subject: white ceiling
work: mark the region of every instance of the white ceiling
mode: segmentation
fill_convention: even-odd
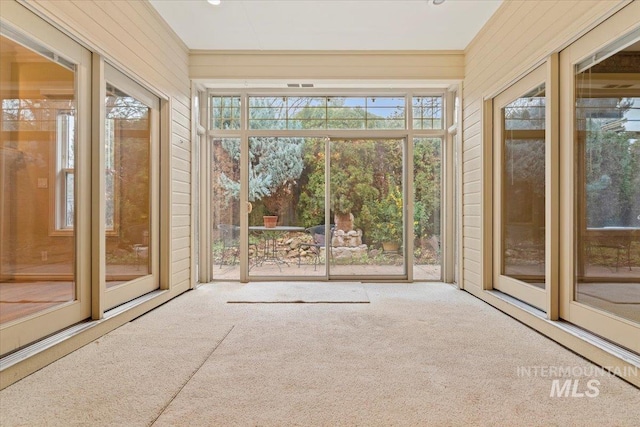
[[[464,49],[499,6],[502,0],[446,0],[442,5],[434,5],[432,0],[223,0],[220,5],[214,6],[203,0],[149,0],[190,49],[233,50],[460,50]]]

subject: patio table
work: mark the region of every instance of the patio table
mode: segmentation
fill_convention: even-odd
[[[286,232],[304,232],[306,228],[298,226],[278,226],[274,227],[256,226],[248,226],[250,231],[260,232],[263,238],[264,244],[264,252],[262,257],[258,259],[255,265],[261,265],[267,261],[275,263],[281,271],[280,265],[283,264],[289,265],[286,260],[278,256],[277,249],[277,239],[279,234]]]

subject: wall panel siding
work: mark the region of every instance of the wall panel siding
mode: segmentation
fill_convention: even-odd
[[[52,1],[32,0],[23,4],[95,52],[99,53],[123,71],[150,89],[169,101],[171,120],[171,146],[172,210],[168,215],[180,214],[172,223],[170,246],[172,263],[171,276],[171,288],[187,289],[190,282],[190,176],[191,162],[190,143],[191,111],[188,49],[147,1],[103,1],[95,2],[60,0]]]
[[[475,183],[483,177],[482,164],[482,104],[485,97],[494,96],[509,85],[512,81],[534,67],[550,53],[558,51],[587,31],[626,2],[615,0],[578,0],[534,1],[506,0],[465,50],[465,72],[463,102],[463,213],[472,217],[466,218],[463,225],[463,261],[465,287],[481,287],[481,264],[477,256],[482,255],[481,211],[482,187]]]
[[[309,52],[294,51],[290,52],[248,51],[192,51],[190,58],[190,76],[194,79],[254,78],[295,79],[311,78],[318,79],[413,79],[458,80],[464,78],[464,57],[461,51],[416,52],[410,51],[402,52],[325,52],[321,51]]]

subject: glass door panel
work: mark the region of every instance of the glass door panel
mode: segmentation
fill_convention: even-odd
[[[249,191],[248,198],[251,208],[248,220],[248,233],[249,277],[268,277],[283,276],[300,278],[305,277],[326,277],[326,245],[329,241],[325,217],[325,159],[326,141],[321,138],[283,137],[249,137]],[[239,181],[228,180],[224,185],[239,189]]]
[[[404,202],[405,195],[403,169],[405,139],[332,139],[330,146],[330,167],[329,171],[330,193],[330,214],[333,221],[329,259],[330,266],[329,275],[338,277],[365,276],[379,278],[406,276]]]
[[[158,250],[157,165],[156,155],[158,144],[158,99],[150,93],[111,67],[105,67],[107,80],[105,106],[104,160],[105,244],[106,261],[105,282],[107,293],[107,309],[158,288],[157,265]]]
[[[75,96],[76,69],[50,60],[1,35],[2,70],[17,70],[2,77],[2,136],[0,152],[0,195],[2,200],[0,204],[2,237],[0,241],[0,275],[2,295],[0,324],[4,324],[52,307],[75,300],[75,198],[74,178],[75,172],[77,102]],[[41,96],[37,85],[56,87],[68,96],[52,99]]]
[[[211,144],[211,180],[210,184],[211,194],[210,200],[211,204],[210,209],[212,221],[212,268],[213,277],[217,280],[240,280],[240,274],[240,150],[241,142],[240,138],[231,137],[225,138],[213,137]]]
[[[576,301],[640,324],[640,143],[640,93],[631,87],[640,83],[640,47],[638,42],[602,61],[576,73],[575,78],[576,102],[576,147],[579,166],[576,170],[577,211],[576,216],[576,236],[577,262],[574,297]]]
[[[3,20],[0,37],[0,96],[2,112],[0,139],[0,296],[0,354],[4,354],[87,318],[90,314],[89,278],[81,264],[87,263],[89,223],[87,214],[88,198],[81,196],[88,187],[88,148],[79,144],[88,139],[90,89],[87,84],[90,71],[90,53],[34,17],[33,31],[37,36],[55,46],[56,54],[25,35],[14,30]],[[11,19],[13,9],[7,3],[6,19]]]
[[[413,224],[414,230],[414,239],[413,276],[414,280],[421,280],[440,281],[442,276],[441,267],[442,263],[441,252],[441,195],[442,169],[441,160],[442,138],[432,138],[420,137],[413,140],[413,157],[414,178],[413,182],[414,214]]]
[[[494,114],[494,287],[543,310],[546,306],[545,281],[545,102],[545,85],[538,82],[545,80],[544,68],[540,67],[495,99]]]

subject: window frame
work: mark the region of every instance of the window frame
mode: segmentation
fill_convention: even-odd
[[[444,156],[448,138],[448,127],[455,119],[447,113],[451,102],[447,95],[447,88],[412,88],[403,90],[370,88],[358,89],[334,89],[306,90],[283,88],[278,90],[257,88],[246,90],[215,88],[208,88],[206,92],[207,100],[206,104],[209,114],[205,121],[208,125],[207,132],[207,142],[213,138],[240,138],[243,143],[253,136],[278,137],[296,136],[302,137],[353,138],[369,137],[380,138],[403,138],[407,141],[404,155],[407,159],[413,159],[413,146],[411,142],[417,137],[440,138],[442,143],[440,156]],[[405,125],[403,129],[313,129],[309,130],[283,129],[250,129],[248,122],[248,99],[253,96],[264,97],[317,97],[321,96],[336,97],[404,97]],[[212,118],[210,111],[212,104],[211,97],[239,97],[241,105],[240,129],[211,129]],[[414,97],[442,97],[442,127],[437,129],[413,129],[413,110],[412,106]],[[413,199],[409,183],[413,182],[413,169],[409,160],[406,166],[403,185],[405,189],[404,197],[407,202],[405,214],[406,234],[405,240],[406,248],[406,279],[400,279],[396,277],[390,280],[413,282],[414,249],[413,227],[408,225],[413,223],[414,209]],[[453,184],[444,181],[452,177],[441,169],[441,209],[440,214],[441,240],[441,250],[443,254],[447,251],[452,252],[449,248],[457,243],[453,237],[453,233],[446,233],[444,227],[445,206],[448,202],[447,189]],[[249,282],[248,267],[248,257],[240,255],[240,282]],[[444,272],[453,269],[453,262],[447,262],[443,255],[440,262],[441,270],[441,280],[447,277],[453,277],[453,273]],[[240,206],[241,232],[241,239],[247,242],[248,236],[243,236],[247,228],[241,223],[247,217],[247,207],[242,202]],[[207,183],[210,179],[204,170],[201,174],[202,182]],[[269,276],[267,280],[279,280],[287,277]],[[240,159],[241,164],[247,164],[248,156]],[[448,159],[441,157],[442,167]],[[240,171],[245,175],[248,184],[248,173]],[[213,273],[207,279],[215,280]],[[210,194],[207,188],[204,194]],[[206,216],[203,210],[202,217]]]

